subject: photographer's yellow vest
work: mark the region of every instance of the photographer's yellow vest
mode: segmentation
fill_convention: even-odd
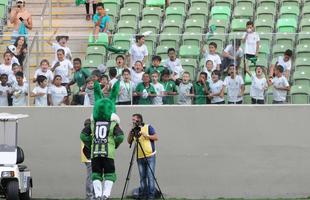
[[[142,134],[141,137],[140,136],[139,141],[144,151],[145,155],[145,157],[142,151],[140,146],[138,144],[138,158],[150,157],[156,153],[155,148],[154,140],[152,143],[148,138],[145,138]],[[149,125],[145,124],[142,128],[141,126],[141,132],[146,133],[148,136],[149,134]],[[153,146],[152,148],[152,144],[153,142]]]

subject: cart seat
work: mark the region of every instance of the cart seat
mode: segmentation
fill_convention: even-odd
[[[18,165],[19,170],[20,172],[24,172],[27,168],[27,166],[25,165]]]

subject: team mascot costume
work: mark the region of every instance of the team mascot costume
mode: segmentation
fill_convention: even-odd
[[[94,90],[95,102],[93,110],[91,126],[91,152],[92,174],[92,178],[95,196],[96,199],[108,199],[111,193],[112,188],[113,184],[116,180],[115,165],[114,166],[115,151],[118,147],[124,140],[124,136],[123,132],[119,126],[120,120],[116,113],[115,102],[118,94],[119,88],[119,81],[115,84],[111,91],[109,98],[104,97],[99,83],[98,81],[95,81],[94,86]],[[104,180],[104,185],[102,188],[102,182]]]

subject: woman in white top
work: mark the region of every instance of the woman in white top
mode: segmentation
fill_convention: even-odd
[[[266,81],[266,68],[265,68],[262,66],[257,66],[255,70],[255,75],[253,75],[247,66],[246,71],[248,73],[252,80],[250,92],[251,100],[252,104],[265,104],[265,92],[268,88],[267,79]],[[265,77],[263,77],[263,73],[265,76]]]
[[[137,60],[138,62],[138,60],[142,61],[143,66],[146,64],[148,55],[148,51],[146,45],[144,44],[145,42],[145,37],[142,35],[137,35],[136,38],[136,43],[134,43],[131,47],[129,51],[129,65],[127,66],[133,67]]]

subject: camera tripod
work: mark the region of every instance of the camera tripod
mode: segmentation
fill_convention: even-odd
[[[132,168],[134,161],[135,153],[137,158],[138,158],[138,146],[140,147],[144,157],[146,164],[147,162],[147,167],[149,168],[154,179],[157,187],[158,187],[159,192],[162,199],[165,200],[165,199],[159,185],[154,173],[154,172],[151,167],[147,159],[145,152],[142,147],[141,143],[139,142],[138,138],[137,138],[133,149],[131,158],[130,162],[129,167],[126,178],[125,183],[122,194],[121,200],[123,200],[125,193],[129,184]],[[134,140],[133,138],[133,140],[132,143]],[[131,148],[131,143],[130,146]]]

